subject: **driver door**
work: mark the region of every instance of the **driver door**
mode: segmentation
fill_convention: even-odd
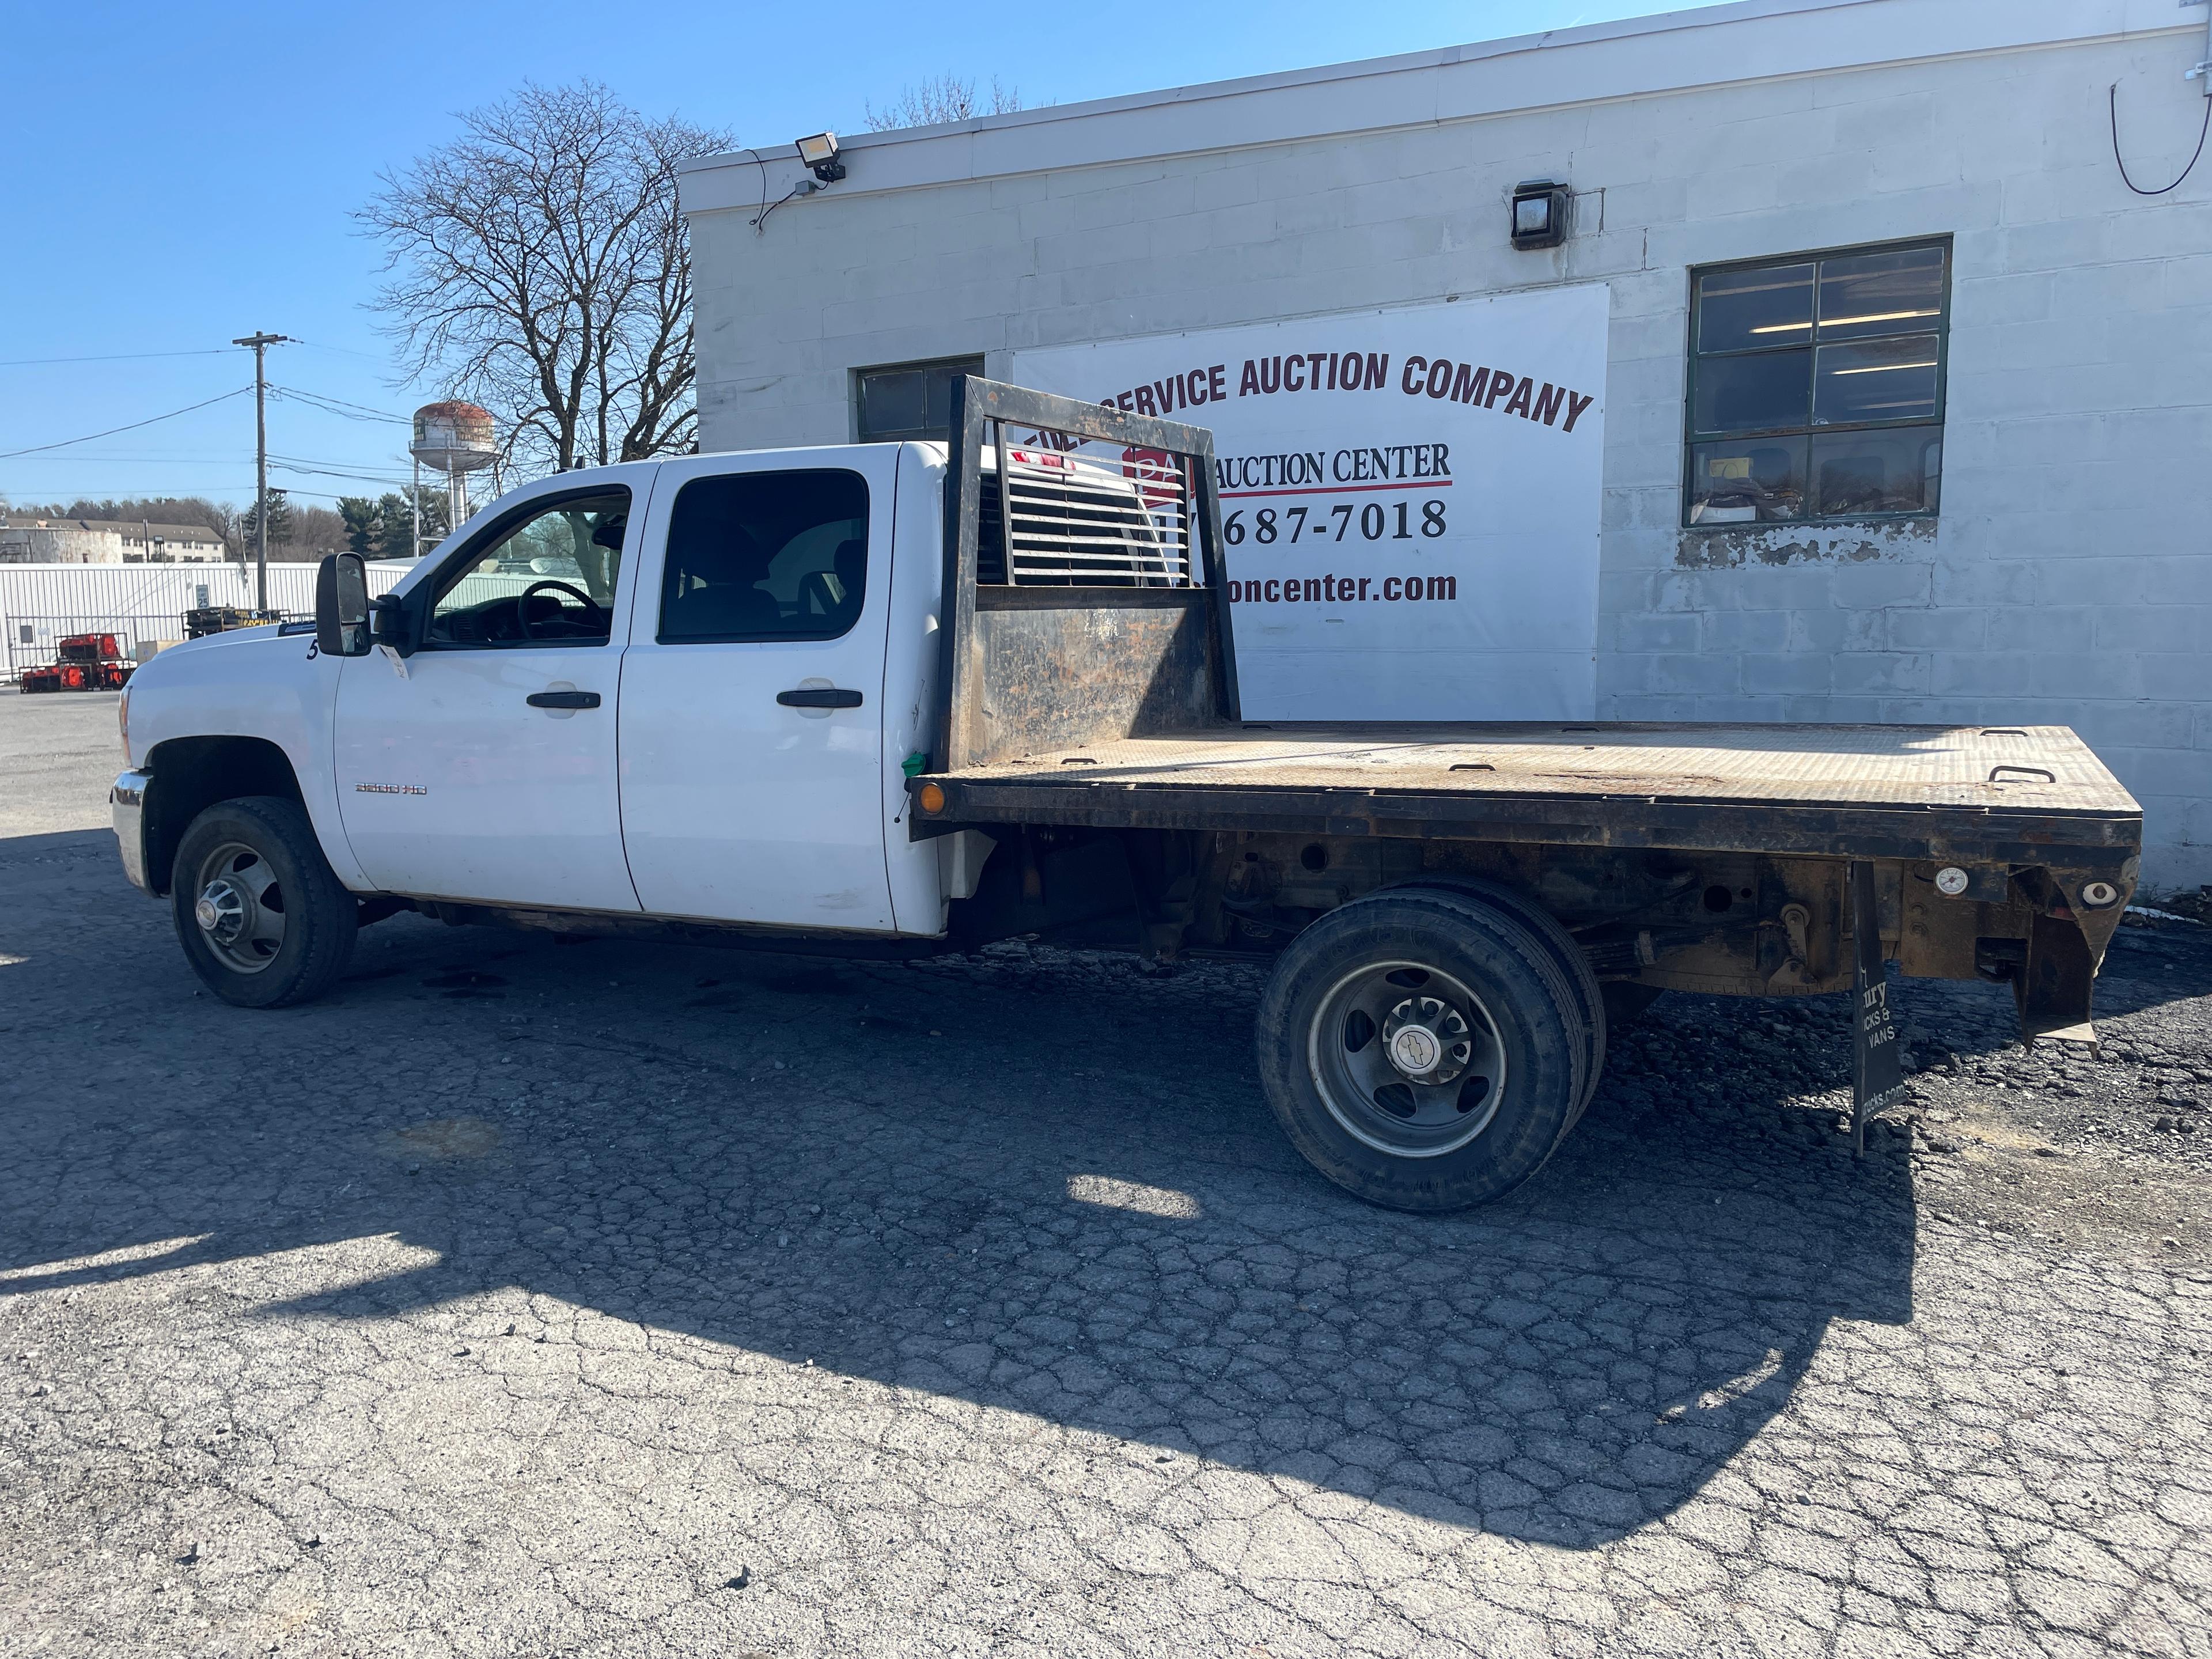
[[[342,818],[356,858],[380,890],[417,896],[572,910],[634,912],[640,908],[624,858],[620,827],[616,743],[622,653],[632,583],[624,544],[630,522],[643,520],[652,466],[572,474],[503,512],[440,564],[422,645],[404,661],[378,652],[342,663],[334,743]]]

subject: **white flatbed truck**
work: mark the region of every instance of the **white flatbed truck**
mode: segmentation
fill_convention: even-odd
[[[374,606],[352,555],[325,560],[314,634],[264,627],[186,643],[142,667],[129,692],[113,821],[130,878],[171,903],[187,961],[218,995],[248,1007],[303,1002],[334,983],[359,927],[403,908],[460,921],[866,955],[922,955],[1017,937],[1272,963],[1258,1018],[1257,1072],[1289,1137],[1328,1178],[1375,1203],[1436,1211],[1498,1197],[1540,1168],[1595,1089],[1609,1018],[1668,988],[1753,997],[1856,993],[1860,1106],[1877,1109],[1898,1088],[1883,972],[2009,983],[2027,1036],[2087,1037],[2094,973],[2136,879],[2141,809],[2066,728],[1595,724],[1277,725],[1240,719],[1211,436],[1202,429],[972,379],[959,388],[952,441],[703,455],[559,474],[494,501]]]

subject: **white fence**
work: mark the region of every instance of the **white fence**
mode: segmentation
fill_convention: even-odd
[[[58,641],[72,634],[113,633],[125,656],[134,655],[142,645],[182,640],[186,611],[216,606],[252,609],[256,592],[254,571],[232,564],[108,565],[0,563],[0,673],[12,679],[25,668],[53,662]],[[270,564],[267,568],[269,606],[295,617],[313,612],[316,564]],[[404,562],[377,561],[368,566],[371,595],[387,592],[412,567]]]

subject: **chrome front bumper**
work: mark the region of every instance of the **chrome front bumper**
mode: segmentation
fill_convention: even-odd
[[[145,793],[152,780],[151,773],[135,769],[124,772],[116,780],[111,790],[112,817],[125,873],[132,884],[150,895],[154,892],[149,882],[143,833]]]

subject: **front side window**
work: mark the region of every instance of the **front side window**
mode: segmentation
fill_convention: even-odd
[[[863,608],[867,584],[867,486],[860,473],[823,469],[737,474],[694,479],[681,487],[671,514],[657,637],[662,644],[830,640],[849,632]]]
[[[425,643],[451,647],[510,647],[539,645],[602,645],[607,643],[631,501],[627,488],[598,489],[533,505],[480,536],[456,568],[446,574],[433,606]]]
[[[1948,295],[1948,242],[1931,242],[1713,268],[1697,272],[1692,283],[1685,523],[1703,526],[1936,514],[1939,505]]]

